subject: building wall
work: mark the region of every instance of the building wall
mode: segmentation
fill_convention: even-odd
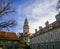
[[[49,46],[49,49],[60,49],[60,42],[59,44],[60,40],[60,28],[56,28],[52,30],[43,34],[36,36],[30,39],[31,41],[30,45],[33,45],[31,47],[33,48],[31,49],[35,48],[36,49],[40,49],[40,48],[43,49],[48,49]],[[38,46],[39,48],[37,48]]]

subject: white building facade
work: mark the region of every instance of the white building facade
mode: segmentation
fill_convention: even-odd
[[[32,49],[60,49],[60,13],[56,15],[56,21],[50,24],[49,24],[48,20],[45,24],[47,26],[43,28],[42,27],[37,31],[36,32],[30,39],[30,45]]]

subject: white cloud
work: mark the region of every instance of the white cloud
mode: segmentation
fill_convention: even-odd
[[[48,19],[49,23],[51,23],[55,21],[55,17],[56,13],[52,13],[51,15],[48,15],[44,17],[39,19],[38,22],[36,22],[30,23],[30,31],[34,33],[35,32],[34,28],[35,29],[39,30],[39,26],[45,27],[43,26],[45,26],[45,23]]]
[[[29,20],[30,24],[30,32],[34,33],[34,29],[39,27],[40,26],[44,26],[44,23],[48,20],[51,24],[51,22],[55,21],[55,19],[56,11],[55,6],[57,2],[57,0],[50,0],[52,1],[48,0],[44,0],[44,2],[40,2],[40,0],[38,0],[32,4],[30,4],[27,6],[23,8],[22,6],[19,6],[17,13],[18,11],[18,15],[24,14]],[[38,21],[33,21],[31,20],[34,19]],[[33,18],[31,19],[29,18]]]

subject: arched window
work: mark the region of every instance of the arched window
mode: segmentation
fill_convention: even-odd
[[[48,44],[46,44],[46,49],[49,49]]]
[[[52,44],[52,49],[55,49],[55,44]]]
[[[54,40],[54,34],[52,32],[50,35],[51,40]]]

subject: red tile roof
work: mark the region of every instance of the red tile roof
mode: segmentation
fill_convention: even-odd
[[[4,39],[11,40],[19,40],[16,34],[17,33],[9,32],[0,31],[0,39]]]
[[[5,32],[1,31],[0,32],[0,37],[4,37],[5,36]]]
[[[60,21],[56,21],[52,23],[51,23],[49,27],[48,28],[46,27],[42,28],[36,33],[31,37],[34,37],[44,33],[48,32],[48,31],[58,27],[60,27]],[[51,28],[50,29],[50,27],[51,27]]]
[[[52,23],[51,23],[49,27],[48,28],[46,27],[43,28],[39,31],[44,33],[52,29],[60,26],[60,21],[56,21]]]
[[[60,21],[56,21],[52,23],[53,27],[59,27],[60,25]]]

